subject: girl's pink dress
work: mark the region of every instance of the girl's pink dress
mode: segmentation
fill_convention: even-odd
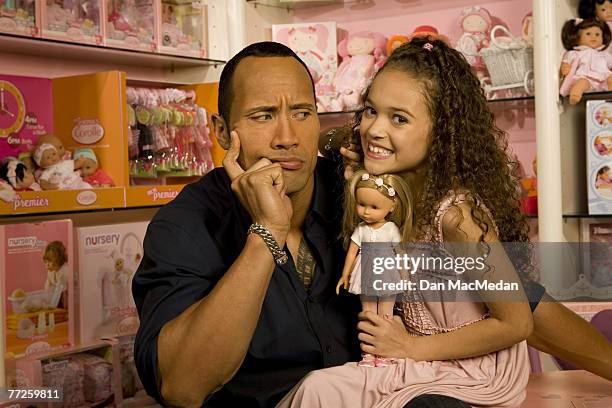
[[[526,395],[526,387],[530,370],[526,342],[522,341],[506,349],[479,357],[448,361],[418,362],[411,359],[402,359],[387,367],[359,367],[355,361],[344,365],[311,372],[287,394],[277,407],[369,407],[401,407],[417,396],[429,393],[445,395],[460,399],[473,406],[479,407],[520,406]],[[398,305],[401,316],[409,333],[420,336],[449,332],[489,317],[484,303],[468,302],[431,302],[413,300],[409,302],[403,299]],[[441,202],[435,222],[436,230],[432,233],[442,243],[442,217],[452,205],[466,201],[466,194],[450,192]],[[430,281],[444,279],[437,274],[427,276]],[[488,210],[482,205],[482,210],[489,215]]]
[[[570,72],[564,79],[560,88],[560,94],[564,96],[569,95],[571,87],[577,79],[584,78],[588,80],[591,86],[593,91],[604,91],[608,90],[607,83],[607,79],[612,73],[609,68],[612,68],[612,53],[603,50],[603,46],[597,49],[586,46],[576,46],[573,50],[566,52],[563,58],[563,62],[570,64]]]

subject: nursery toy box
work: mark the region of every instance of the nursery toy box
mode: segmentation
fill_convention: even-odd
[[[206,8],[205,1],[201,0],[161,0],[159,5],[161,12],[157,14],[157,23],[158,53],[204,58],[207,54],[207,31]]]
[[[588,202],[589,214],[612,214],[612,102],[601,100],[591,100],[586,102],[586,144],[586,154]]]
[[[40,0],[41,6],[42,38],[70,42],[74,42],[101,45],[103,44],[102,26],[103,18],[103,13],[102,0],[73,1],[61,0]]]
[[[158,2],[154,0],[107,0],[106,5],[105,32],[105,42],[107,46],[111,47],[142,51],[155,52],[157,48],[157,33],[156,16],[158,13]]]
[[[76,233],[78,257],[78,272],[79,292],[77,298],[79,337],[81,342],[132,334],[136,332],[139,322],[131,290],[132,278],[143,256],[143,242],[148,222],[130,223],[77,228]]]
[[[25,36],[37,37],[39,34],[39,27],[38,27],[40,11],[38,1],[28,0],[5,0],[0,3],[0,32]]]
[[[50,349],[66,347],[73,343],[73,252],[73,238],[72,223],[69,219],[31,224],[15,224],[0,226],[0,242],[2,246],[0,253],[0,272],[4,301],[5,351],[17,355],[45,352]]]

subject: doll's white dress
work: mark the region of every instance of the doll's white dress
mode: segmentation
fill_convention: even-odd
[[[83,180],[79,174],[75,172],[74,164],[74,160],[62,160],[57,163],[44,169],[40,175],[39,179],[47,181],[58,185],[58,189],[62,190],[75,189],[92,189],[91,185]]]
[[[401,234],[396,224],[392,222],[387,222],[379,228],[375,229],[362,222],[357,227],[354,231],[351,237],[351,241],[355,243],[360,248],[354,263],[350,277],[348,291],[354,294],[364,294],[370,296],[387,296],[402,293],[402,290],[375,290],[373,286],[373,280],[379,280],[385,283],[398,283],[402,280],[398,269],[387,269],[381,274],[374,275],[373,273],[366,277],[362,277],[362,243],[381,243],[382,248],[377,248],[373,250],[381,257],[392,257],[396,254],[393,250],[393,244],[401,242]],[[372,269],[368,267],[367,270]]]

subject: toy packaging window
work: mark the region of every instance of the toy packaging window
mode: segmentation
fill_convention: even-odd
[[[586,126],[587,182],[589,214],[612,214],[612,103],[604,100],[587,101],[586,118]]]
[[[37,23],[36,0],[5,0],[0,2],[0,32],[35,37],[39,34]]]
[[[203,1],[181,0],[161,0],[159,47],[161,53],[184,55],[198,58],[202,58],[206,57],[206,44],[207,40],[206,31],[206,8]]]
[[[42,0],[42,13],[43,27],[42,34],[43,38],[65,41],[95,44],[100,45],[104,42],[101,33],[101,21],[102,4],[101,0]]]
[[[155,0],[108,0],[106,3],[106,45],[112,47],[133,49],[152,52],[156,51],[156,35],[155,16],[157,9]]]

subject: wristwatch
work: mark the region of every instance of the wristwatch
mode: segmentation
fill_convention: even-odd
[[[268,247],[272,254],[275,261],[278,265],[283,265],[287,262],[288,258],[286,253],[278,244],[271,233],[262,225],[257,223],[253,223],[248,230],[248,234],[254,233],[260,236],[264,241]]]

